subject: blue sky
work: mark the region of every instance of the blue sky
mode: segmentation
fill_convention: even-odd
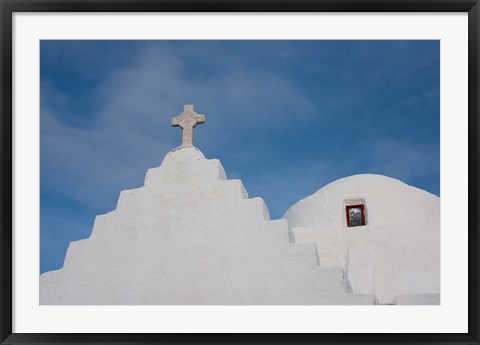
[[[40,120],[41,186],[40,205],[41,272],[61,268],[69,242],[89,237],[95,216],[114,210],[120,190],[141,187],[148,168],[159,166],[165,154],[181,143],[181,129],[171,127],[171,117],[181,114],[184,104],[194,104],[196,111],[206,115],[206,123],[195,128],[194,143],[208,158],[219,158],[229,178],[241,178],[251,198],[258,195],[265,200],[273,220],[279,218],[296,202],[336,179],[360,173],[373,173],[387,175],[440,196],[440,123],[439,116],[440,68],[439,41],[200,41],[41,41],[41,109]]]

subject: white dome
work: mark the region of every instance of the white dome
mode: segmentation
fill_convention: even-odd
[[[408,185],[398,180],[381,175],[367,174],[361,174],[339,179],[325,186],[312,195],[298,202],[289,209],[282,218],[288,219],[291,227],[309,227],[313,226],[332,227],[339,227],[346,226],[345,205],[361,203],[365,205],[366,221],[367,225],[395,224],[408,222],[423,221],[439,222],[439,203],[440,199],[436,196],[423,190]]]
[[[440,281],[440,201],[439,197],[391,178],[379,175],[364,174],[343,178],[329,184],[310,196],[298,202],[287,211],[283,218],[288,220],[297,243],[314,242],[318,250],[320,265],[326,267],[340,266],[344,268],[354,294],[374,294],[381,303],[389,304],[393,303],[430,304],[434,301],[439,301]],[[363,216],[364,226],[349,227],[347,221],[347,211],[351,207],[364,208]]]

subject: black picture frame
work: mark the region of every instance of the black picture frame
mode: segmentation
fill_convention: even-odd
[[[375,343],[416,344],[479,344],[479,256],[480,248],[479,235],[479,207],[478,203],[479,187],[479,120],[479,59],[480,7],[479,0],[456,1],[452,0],[292,0],[185,0],[80,0],[76,1],[58,0],[0,0],[1,44],[0,58],[1,62],[0,78],[1,98],[1,148],[0,152],[1,172],[1,200],[0,215],[1,219],[0,244],[1,248],[0,265],[0,340],[2,344],[116,344],[219,343],[321,343],[350,344]],[[468,155],[469,162],[468,183],[469,190],[468,205],[468,256],[469,260],[468,275],[468,333],[419,334],[216,334],[52,334],[12,333],[12,186],[12,17],[15,12],[188,12],[194,12],[464,12],[468,12]]]

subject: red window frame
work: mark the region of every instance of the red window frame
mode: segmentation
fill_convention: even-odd
[[[346,213],[347,225],[348,227],[352,227],[350,223],[350,219],[349,214],[350,209],[355,208],[360,208],[361,210],[362,222],[362,226],[366,225],[365,211],[365,207],[364,204],[356,204],[354,205],[346,205]]]

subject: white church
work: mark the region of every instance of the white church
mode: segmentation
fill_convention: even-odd
[[[295,204],[278,220],[271,220],[266,206],[262,198],[249,198],[241,181],[228,179],[219,160],[206,158],[192,143],[194,126],[205,121],[205,116],[195,113],[192,105],[186,105],[183,112],[172,120],[173,125],[183,129],[182,145],[168,153],[159,167],[148,170],[143,188],[122,191],[115,210],[96,217],[91,237],[70,243],[62,269],[43,273],[40,277],[40,305],[307,305],[440,304],[440,201],[437,196],[382,175],[356,175],[335,181]]]

